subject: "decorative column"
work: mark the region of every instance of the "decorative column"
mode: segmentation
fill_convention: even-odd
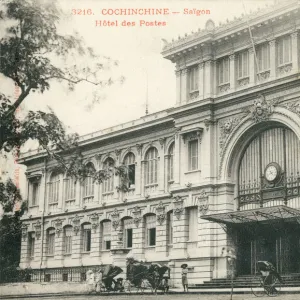
[[[177,128],[176,131],[175,136],[174,155],[174,182],[173,186],[179,186],[180,184],[180,164],[181,158],[180,153],[181,145],[180,147],[181,135],[179,134],[182,128]]]
[[[212,68],[213,66],[213,62],[210,58],[209,60],[205,61],[204,66],[204,98],[208,98],[212,97],[212,87],[214,83],[212,82],[213,76]]]
[[[255,84],[256,80],[256,75],[258,72],[257,67],[256,69],[255,58],[254,51],[253,47],[252,47],[248,49],[249,59],[249,86],[253,86]]]
[[[73,232],[74,233],[72,237],[72,258],[77,259],[81,258],[81,238],[80,234],[81,218],[76,214],[73,218],[72,220]]]
[[[236,78],[235,61],[235,54],[231,54],[229,57],[229,73],[230,89],[231,91],[235,91],[236,87]]]
[[[186,258],[186,243],[188,236],[187,216],[184,208],[183,203],[184,199],[179,196],[178,196],[174,198],[173,203],[174,207],[173,212],[173,244],[172,255],[177,258]]]
[[[39,211],[42,212],[43,212],[46,207],[47,203],[47,199],[46,201],[47,195],[47,183],[46,179],[47,175],[46,168],[43,168],[42,171],[42,176],[40,186],[38,203],[39,207]]]
[[[160,138],[159,140],[160,148],[161,148],[159,152],[160,153],[158,159],[158,189],[160,192],[164,192],[165,186],[164,174],[165,174],[164,170],[165,166],[164,154],[165,146],[165,142],[166,138]]]
[[[120,247],[119,238],[119,232],[121,229],[121,224],[120,215],[117,209],[115,207],[115,210],[111,213],[112,223],[112,229],[113,229],[111,233],[111,248],[114,249],[122,248],[124,246]],[[122,238],[121,239],[122,241]]]
[[[272,80],[276,78],[277,65],[276,58],[276,39],[269,41],[270,53],[270,80]]]
[[[141,196],[144,197],[145,193],[145,170],[146,162],[147,161],[143,160],[141,162]]]
[[[176,105],[179,106],[181,102],[181,70],[177,70],[175,71],[176,79]]]
[[[299,71],[299,60],[298,53],[299,49],[298,44],[298,31],[296,31],[291,34],[292,48],[292,73],[298,73]]]
[[[92,235],[91,242],[91,251],[90,256],[93,257],[100,257],[100,241],[101,243],[100,234],[99,217],[98,213],[93,213],[93,214],[88,217],[90,217],[91,225],[91,237]]]
[[[63,230],[62,226],[63,220],[59,218],[58,218],[54,220],[55,230],[55,258],[60,259],[62,259],[63,253]]]
[[[188,69],[186,68],[181,71],[181,104],[188,101],[187,95],[188,89],[187,90],[188,78]]]
[[[29,225],[23,223],[21,229],[21,252],[20,265],[24,268],[26,268],[28,263],[28,227]]]
[[[142,181],[143,176],[142,175],[142,166],[143,168],[142,161],[142,149],[143,145],[141,144],[137,144],[136,146],[138,154],[138,156],[136,160],[136,171],[135,190],[136,195],[141,195],[142,193],[143,184]]]
[[[41,237],[42,235],[41,228],[42,230],[42,224],[39,218],[33,225],[33,226],[35,233],[35,246],[34,255],[36,260],[40,261],[41,257],[42,241]]]
[[[198,69],[199,74],[198,79],[198,84],[199,96],[199,100],[202,100],[204,97],[204,64],[202,61],[200,64],[199,62]]]
[[[145,237],[145,231],[143,219],[141,209],[139,206],[134,207],[134,208],[132,212],[133,217],[133,221],[135,225],[135,228],[133,228],[133,242],[132,249],[134,257],[137,257],[137,259],[143,259],[144,257]]]
[[[160,258],[165,257],[167,253],[167,226],[166,217],[165,206],[164,206],[162,201],[161,200],[159,204],[156,208],[156,214],[157,218],[156,227],[156,252],[158,252]]]

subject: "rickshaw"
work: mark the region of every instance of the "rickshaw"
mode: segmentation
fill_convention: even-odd
[[[142,293],[148,290],[156,293],[157,289],[161,289],[166,292],[168,289],[168,279],[164,276],[166,272],[169,272],[169,268],[166,266],[161,266],[160,264],[152,263],[139,262],[132,260],[128,261],[127,268],[127,278],[124,284],[125,291],[130,292],[135,288]]]
[[[102,281],[102,285],[100,289],[100,293],[102,291],[108,291],[106,292],[115,291],[120,291],[120,292],[124,291],[123,282],[122,283],[123,279],[121,278],[115,279],[116,275],[117,276],[124,271],[120,268],[120,267],[112,265],[107,265],[103,270]]]
[[[263,296],[266,294],[273,297],[278,295],[280,293],[282,281],[281,277],[277,271],[273,264],[267,261],[258,261],[257,264],[257,272],[251,286],[252,293],[256,296],[258,297]]]

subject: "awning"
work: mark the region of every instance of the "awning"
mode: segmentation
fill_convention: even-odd
[[[248,210],[242,211],[238,211],[222,213],[202,216],[201,218],[207,220],[219,223],[228,224],[236,224],[260,222],[266,221],[270,221],[270,220],[274,221],[290,219],[300,219],[300,210],[289,207],[288,206],[280,205],[281,206],[266,207]]]

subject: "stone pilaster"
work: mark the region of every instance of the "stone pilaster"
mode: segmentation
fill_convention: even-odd
[[[272,80],[276,78],[277,63],[276,58],[276,40],[272,40],[269,42],[270,54],[270,80]]]
[[[73,231],[72,242],[72,258],[77,259],[81,258],[81,230],[75,230]],[[73,228],[74,230],[74,227]]]
[[[204,64],[202,61],[200,64],[199,62],[198,69],[199,73],[198,80],[199,99],[200,100],[204,98]]]
[[[180,105],[181,101],[181,70],[177,70],[175,71],[176,79],[176,105]]]
[[[142,160],[138,159],[135,164],[135,173],[136,171],[135,177],[136,175],[135,182],[135,194],[137,195],[141,195],[141,170],[142,166],[141,161]]]
[[[46,178],[47,172],[45,168],[44,168],[42,172],[42,176],[40,185],[39,196],[38,203],[39,207],[39,211],[44,211],[44,209],[46,205],[47,201],[46,202],[47,192],[47,185]]]
[[[188,91],[187,87],[188,83],[188,69],[186,68],[181,71],[181,104],[187,101],[187,95]]]
[[[249,86],[253,86],[255,84],[256,80],[256,75],[258,71],[256,66],[255,59],[254,51],[253,47],[252,47],[248,49],[249,57]]]
[[[181,135],[179,133],[179,128],[175,135],[174,155],[174,186],[179,186],[180,182],[180,166],[181,158],[180,151],[181,147],[180,143],[181,139]]]
[[[141,196],[143,197],[145,194],[145,170],[146,162],[147,161],[143,160],[141,162]]]
[[[236,63],[235,58],[235,54],[231,54],[229,57],[229,75],[230,89],[231,91],[235,91],[236,87],[236,72],[235,67]]]
[[[157,215],[156,232],[156,252],[158,253],[158,257],[160,257],[162,258],[166,256],[167,250],[167,225],[166,216],[165,212],[161,213],[162,214]]]
[[[100,233],[100,229],[99,218],[97,214],[95,212],[94,214],[90,216],[91,222],[91,257],[100,257],[101,242]]]
[[[212,60],[207,60],[204,64],[204,98],[208,98],[212,97],[213,84],[215,84],[211,81],[213,81],[213,74],[212,69],[214,65],[214,64]]]
[[[292,73],[298,73],[299,71],[299,53],[298,36],[298,32],[296,31],[291,34],[292,53]]]

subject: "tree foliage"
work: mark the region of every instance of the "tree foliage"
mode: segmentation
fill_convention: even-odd
[[[3,215],[0,215],[0,282],[8,282],[20,280],[19,276],[18,267],[20,260],[21,238],[21,223],[20,218],[26,209],[26,202],[23,202],[21,207],[15,211],[16,204],[20,203],[21,199],[21,195],[19,190],[10,179],[6,182],[0,182],[0,203]]]

